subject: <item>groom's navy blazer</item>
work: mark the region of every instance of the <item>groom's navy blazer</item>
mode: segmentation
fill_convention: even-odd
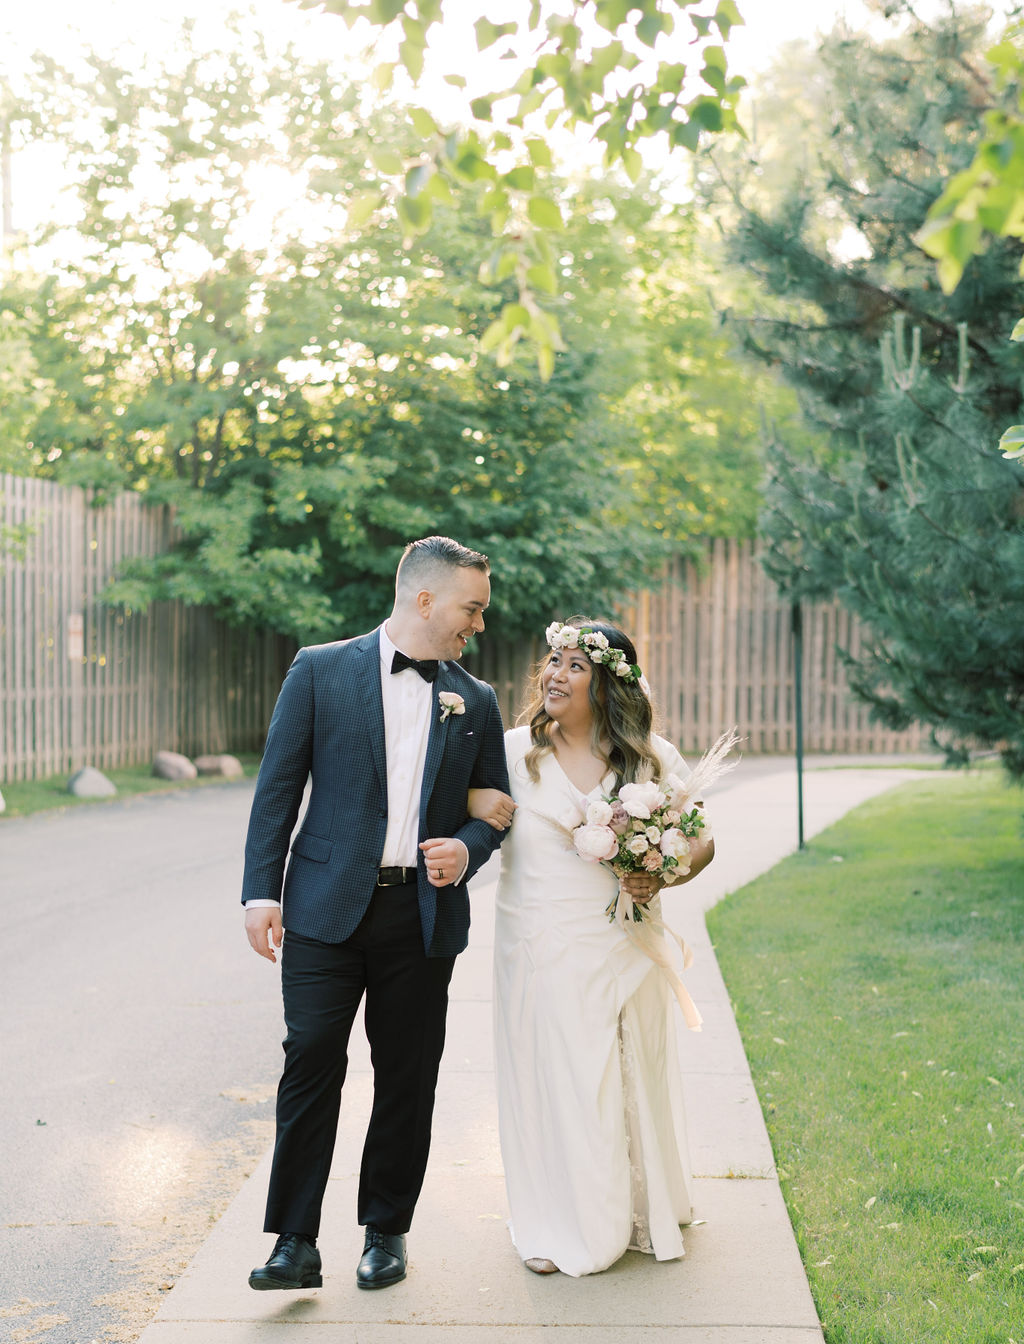
[[[285,929],[326,942],[343,942],[354,932],[372,899],[389,817],[378,631],[350,640],[300,649],[286,676],[273,713],[257,782],[246,844],[242,899],[282,899]],[[420,797],[419,839],[455,837],[467,843],[470,864],[461,884],[435,889],[427,880],[422,854],[418,855],[418,895],[426,955],[452,957],[466,947],[470,917],[466,882],[497,847],[505,834],[466,816],[467,790],[472,787],[508,788],[502,724],[493,688],[469,675],[456,661],[441,662],[433,696],[433,712]],[[464,697],[465,713],[441,720],[439,692],[453,691]],[[284,864],[308,778],[312,780],[308,807]]]

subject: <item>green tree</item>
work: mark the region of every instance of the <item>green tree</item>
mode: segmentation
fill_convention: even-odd
[[[985,92],[984,132],[971,163],[955,175],[930,209],[919,239],[924,250],[937,259],[940,280],[946,293],[954,291],[970,258],[984,250],[990,236],[1024,238],[1024,56],[1021,49],[1024,23],[1017,19],[986,54],[989,71],[979,68],[978,82]],[[1004,429],[999,445],[1007,458],[1024,459],[1024,424]],[[1018,319],[1010,335],[1011,340],[1024,341],[1024,318]]]
[[[764,315],[747,319],[744,340],[752,353],[782,369],[798,391],[807,417],[827,438],[799,449],[775,436],[763,523],[769,572],[796,600],[837,596],[869,623],[874,635],[863,648],[845,650],[853,688],[891,728],[921,720],[954,756],[979,743],[997,748],[1011,774],[1024,776],[1024,649],[1018,636],[1024,620],[1024,492],[1018,473],[988,449],[996,427],[1020,413],[1020,358],[1002,337],[1019,297],[1020,246],[1000,239],[967,265],[961,285],[947,299],[914,239],[945,179],[972,159],[979,135],[977,58],[985,43],[984,19],[950,12],[930,26],[910,17],[898,35],[880,42],[838,31],[822,45],[819,60],[833,114],[816,146],[825,172],[795,175],[771,211],[746,207],[742,191],[734,191],[733,261],[759,278],[767,297]]]
[[[558,183],[565,222],[550,303],[572,340],[547,382],[519,356],[498,367],[478,339],[517,288],[510,271],[497,289],[480,281],[477,257],[491,230],[483,215],[442,207],[411,249],[396,211],[369,223],[355,210],[370,146],[382,137],[401,145],[405,114],[380,103],[371,108],[327,66],[272,60],[239,33],[216,56],[189,48],[161,69],[142,74],[96,56],[81,79],[49,65],[41,71],[46,117],[76,168],[81,212],[62,265],[39,277],[22,272],[0,298],[22,314],[30,356],[49,393],[31,425],[35,469],[104,492],[129,487],[174,506],[184,540],[173,554],[126,568],[110,596],[133,609],[165,596],[211,605],[231,617],[318,639],[356,630],[386,611],[396,552],[413,535],[445,530],[488,551],[497,563],[496,612],[505,631],[534,629],[540,612],[601,605],[646,577],[670,545],[731,514],[751,516],[758,445],[744,442],[751,461],[728,482],[709,451],[694,452],[687,424],[662,423],[654,450],[636,390],[655,380],[677,410],[687,402],[681,335],[675,336],[678,368],[665,355],[663,293],[683,300],[693,229],[648,183]],[[690,312],[686,332],[694,360],[717,349],[709,324]],[[268,193],[282,197],[277,215],[256,229]],[[646,230],[659,235],[657,258],[646,259]]]
[[[3,409],[0,418],[0,471],[22,472],[31,465],[33,452],[30,436],[50,393],[49,386],[39,373],[26,323],[21,313],[0,306],[0,405]]]

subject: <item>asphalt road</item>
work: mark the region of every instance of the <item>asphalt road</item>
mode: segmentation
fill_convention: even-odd
[[[277,969],[254,955],[244,941],[239,894],[242,844],[253,784],[246,782],[0,822],[0,903],[5,937],[0,985],[0,1338],[30,1344],[79,1344],[133,1339],[272,1139],[273,1094],[279,1069],[281,1026]]]

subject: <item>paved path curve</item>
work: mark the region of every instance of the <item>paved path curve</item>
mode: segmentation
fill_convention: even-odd
[[[355,1174],[370,1095],[365,1043],[355,1043],[324,1233],[326,1287],[305,1295],[252,1294],[245,1282],[249,1267],[265,1257],[262,1211],[281,1030],[276,970],[245,947],[237,902],[241,846],[252,783],[137,799],[0,822],[0,892],[6,937],[0,993],[4,1040],[0,1117],[4,1146],[0,1180],[0,1336],[32,1344],[143,1340],[145,1344],[316,1344],[327,1337],[382,1344],[570,1339],[599,1344],[644,1334],[696,1344],[815,1344],[821,1337],[774,1176],[771,1154],[727,998],[703,926],[702,911],[795,848],[795,781],[792,762],[754,758],[743,763],[710,800],[720,855],[679,901],[677,924],[699,955],[688,982],[706,1018],[705,1031],[681,1041],[702,1223],[687,1234],[687,1259],[663,1266],[633,1254],[605,1274],[584,1280],[538,1279],[522,1270],[508,1241],[493,1102],[489,999],[494,866],[476,879],[471,947],[458,961],[431,1165],[410,1243],[412,1262],[408,1281],[382,1294],[359,1293],[351,1278],[361,1243],[353,1214]],[[857,803],[911,776],[906,770],[830,769],[808,775],[806,831],[811,836]]]

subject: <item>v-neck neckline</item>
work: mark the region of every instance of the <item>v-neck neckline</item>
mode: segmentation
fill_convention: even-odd
[[[574,782],[560,762],[553,748],[550,756],[563,777],[573,790],[583,798],[589,798],[598,790],[604,791],[605,781],[611,779],[614,784],[614,776],[612,771],[608,770],[594,786],[588,791],[584,791]]]

